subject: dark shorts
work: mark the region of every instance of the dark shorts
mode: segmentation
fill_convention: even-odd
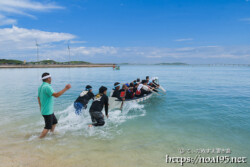
[[[92,119],[92,125],[95,126],[103,126],[105,124],[104,117],[102,113],[103,112],[95,111],[90,111],[91,121]]]
[[[43,115],[45,123],[45,125],[44,129],[52,129],[52,125],[54,125],[58,123],[57,119],[54,114],[50,114],[52,115]]]
[[[80,115],[82,112],[82,108],[86,109],[87,107],[87,105],[83,105],[82,103],[78,102],[74,102],[74,106],[76,115]]]

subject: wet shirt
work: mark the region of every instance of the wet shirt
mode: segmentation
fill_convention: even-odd
[[[121,90],[119,90],[115,89],[113,92],[112,97],[115,97],[121,100],[120,94],[121,92]]]
[[[91,92],[89,92],[83,96],[79,96],[76,100],[75,102],[78,102],[84,105],[88,104],[88,103],[90,99],[94,99],[94,94]]]
[[[40,98],[41,106],[41,114],[44,115],[49,115],[53,114],[53,108],[54,102],[52,94],[54,93],[54,91],[50,84],[46,82],[42,82],[44,83],[38,88],[38,97]]]
[[[103,108],[104,104],[105,106],[105,114],[108,115],[108,96],[104,94],[102,96],[99,94],[97,95],[96,95],[92,104],[90,108],[90,112],[94,112],[97,111],[101,112]]]

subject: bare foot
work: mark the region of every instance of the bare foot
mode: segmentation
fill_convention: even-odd
[[[91,124],[89,125],[88,126],[88,127],[92,127],[94,125]]]

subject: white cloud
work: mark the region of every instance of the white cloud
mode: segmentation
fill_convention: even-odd
[[[71,49],[73,54],[78,55],[84,55],[91,56],[100,54],[103,55],[112,55],[117,54],[118,49],[114,47],[102,46],[100,47],[75,47]]]
[[[190,38],[184,38],[180,39],[177,39],[174,41],[179,42],[192,41],[194,39]]]
[[[214,60],[224,60],[233,62],[236,61],[244,63],[250,63],[250,46],[234,46],[227,47],[210,45],[206,46],[181,47],[177,48],[137,47],[125,47],[103,46],[98,46],[92,47],[86,46],[82,43],[76,42],[77,43],[72,42],[70,46],[72,60],[83,60],[93,62],[120,62],[143,63],[170,62],[185,62],[192,63],[192,61],[199,60],[195,62]],[[4,28],[0,29],[0,58],[26,60],[30,61],[36,60],[36,48],[35,41],[37,40],[40,45],[39,48],[39,55],[40,59],[47,59],[47,58],[59,61],[68,61],[69,58],[67,44],[68,41],[76,41],[77,37],[73,34],[65,33],[41,31],[42,30],[20,28],[15,26],[11,28]]]
[[[15,24],[16,24],[17,21],[14,19],[7,18],[3,15],[0,14],[0,26],[4,25]]]
[[[67,41],[70,41],[72,45],[70,47],[72,57],[73,56],[85,56],[108,55],[112,55],[117,54],[118,48],[106,46],[94,47],[90,47],[80,46],[78,47],[74,46],[75,43],[79,45],[79,43],[83,43],[85,41],[75,41],[76,36],[68,33],[50,32],[33,29],[20,28],[16,26],[11,27],[13,28],[4,28],[0,29],[0,57],[8,59],[11,58],[24,59],[22,58],[34,60],[34,55],[36,55],[36,39],[39,45],[40,55],[39,53],[41,59],[47,59],[47,58],[60,60],[64,60],[68,58]]]
[[[148,58],[162,58],[162,56],[145,56]]]
[[[52,3],[43,3],[30,0],[0,0],[0,14],[2,17],[2,18],[0,17],[0,26],[3,25],[16,24],[17,22],[17,20],[12,18],[7,17],[9,16],[17,15],[22,15],[34,18],[36,18],[35,16],[30,13],[33,12],[45,12],[54,9],[62,9],[63,7],[56,5]]]
[[[49,32],[33,29],[29,29],[21,28],[14,26],[11,28],[6,28],[0,29],[0,51],[3,51],[8,49],[19,50],[24,50],[31,49],[35,47],[35,41],[37,40],[40,45],[45,45],[49,43],[59,42],[74,39],[75,37],[74,35],[67,33]]]
[[[71,44],[77,44],[88,43],[86,41],[70,41]]]
[[[157,62],[166,62],[170,61],[177,62],[175,61],[182,62],[186,62],[190,63],[195,62],[205,62],[209,61],[209,63],[214,62],[220,61],[225,63],[229,62],[233,63],[235,61],[243,63],[250,63],[250,47],[246,46],[237,46],[233,47],[217,46],[210,45],[206,46],[187,47],[175,48],[163,48],[147,47],[148,48],[141,47],[134,47],[129,49],[127,48],[119,48],[117,52],[117,56],[124,57],[123,62],[126,62],[126,59],[133,57],[133,61],[140,60],[134,63],[141,63],[148,62],[152,63]]]

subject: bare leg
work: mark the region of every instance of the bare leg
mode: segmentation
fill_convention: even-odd
[[[44,129],[41,134],[39,138],[44,138],[47,134],[49,131],[49,129]]]
[[[53,126],[52,124],[52,129],[50,131],[53,133],[55,129],[56,125],[55,123]]]

